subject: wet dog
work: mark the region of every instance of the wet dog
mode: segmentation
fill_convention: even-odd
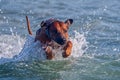
[[[72,43],[69,39],[68,30],[70,26],[73,22],[73,20],[71,19],[69,19],[64,22],[54,19],[49,19],[45,21],[42,21],[41,24],[41,28],[36,31],[35,42],[38,41],[40,41],[42,43],[42,47],[44,48],[46,54],[46,58],[49,59],[55,58],[54,57],[54,55],[52,49],[56,49],[60,47],[61,47],[62,51],[63,49],[62,55],[65,59],[67,57],[71,54],[72,48]],[[28,31],[31,36],[32,34],[32,32],[30,28],[30,23],[27,16],[26,16]]]

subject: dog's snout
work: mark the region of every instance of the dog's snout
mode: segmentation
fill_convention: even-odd
[[[66,40],[67,39],[63,38],[63,41],[66,42]]]
[[[58,44],[63,45],[66,43],[66,39],[64,38],[56,38],[56,40],[55,40]]]

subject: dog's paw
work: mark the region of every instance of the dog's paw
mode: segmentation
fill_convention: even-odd
[[[52,48],[50,46],[46,46],[48,47],[45,49],[47,59],[50,59],[51,60],[54,56],[52,52]]]
[[[69,40],[64,48],[64,53],[63,51],[62,55],[65,59],[67,57],[71,54],[72,48],[72,42],[70,41]]]
[[[62,55],[65,59],[66,58],[71,54],[71,51],[67,49],[68,50],[64,50],[66,51],[62,53]]]
[[[48,47],[45,47],[45,52],[50,53],[52,52],[52,48],[50,46],[46,46]]]

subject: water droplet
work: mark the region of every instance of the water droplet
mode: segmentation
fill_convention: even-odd
[[[117,51],[117,48],[114,48],[113,51]]]
[[[102,17],[99,17],[99,19],[102,19]]]
[[[7,17],[3,16],[4,19],[7,19],[5,18]]]

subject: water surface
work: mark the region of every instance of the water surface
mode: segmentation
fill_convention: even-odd
[[[0,62],[1,62],[0,67],[0,80],[119,80],[120,78],[120,4],[119,6],[120,0],[78,0],[66,0],[62,1],[54,0],[6,0],[0,0],[0,59],[1,57]],[[51,18],[56,18],[61,20],[64,21],[69,18],[72,18],[74,21],[73,25],[71,26],[69,31],[71,39],[74,44],[74,48],[71,57],[70,57],[66,59],[58,59],[50,61],[48,60],[31,60],[30,62],[28,58],[28,60],[18,61],[8,61],[12,59],[13,59],[15,55],[19,55],[21,53],[26,54],[30,54],[25,51],[28,51],[32,49],[30,48],[25,48],[28,50],[23,50],[24,46],[28,38],[28,34],[26,24],[26,20],[25,18],[26,14],[29,18],[31,23],[31,27],[34,34],[37,29],[39,29],[40,25],[39,25],[41,21]],[[32,51],[31,55],[32,53],[33,55],[35,51],[35,47]],[[2,60],[5,58],[7,60]],[[30,57],[30,59],[32,58],[34,57]],[[23,51],[21,52],[22,49]]]

